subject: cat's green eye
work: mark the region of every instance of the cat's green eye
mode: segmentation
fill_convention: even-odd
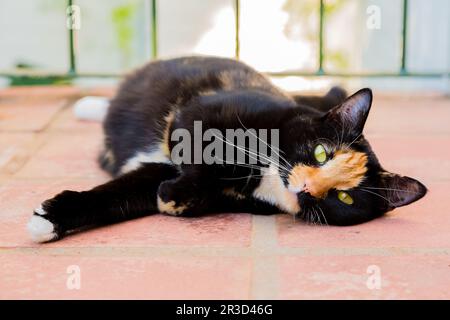
[[[338,199],[342,202],[348,205],[352,205],[354,201],[352,197],[347,193],[343,191],[339,191],[338,194]]]
[[[327,158],[327,156],[325,148],[324,149],[323,145],[320,144],[316,146],[314,150],[314,156],[317,161],[322,164],[326,162]]]

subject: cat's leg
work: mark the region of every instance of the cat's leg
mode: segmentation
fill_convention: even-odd
[[[176,178],[162,182],[159,187],[157,194],[157,203],[159,212],[177,216],[196,216],[210,210],[218,193],[216,189],[213,185],[206,183],[198,176],[183,174]]]
[[[279,208],[269,203],[256,199],[250,194],[245,195],[235,192],[230,192],[230,188],[225,188],[219,185],[217,181],[211,180],[206,181],[197,176],[183,174],[174,179],[165,181],[160,184],[157,194],[158,210],[160,212],[176,216],[198,216],[207,213],[248,213],[265,215],[277,213],[281,212]]]
[[[64,191],[53,198],[43,202],[35,211],[28,225],[28,229],[34,241],[43,242],[54,240],[62,237],[66,232],[93,225],[107,224],[131,219],[147,215],[158,211],[156,203],[156,193],[161,182],[175,178],[179,173],[173,165],[158,163],[148,163],[138,169],[88,191],[79,192],[73,191]]]

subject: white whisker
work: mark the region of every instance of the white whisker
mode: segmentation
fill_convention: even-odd
[[[280,153],[281,151],[284,155],[285,153],[277,147],[269,145],[263,140],[256,135],[243,124],[238,114],[236,112],[236,116],[241,125],[253,136],[263,143],[268,147],[273,150],[276,151],[277,156],[286,163],[289,167],[290,168],[292,168],[292,166]]]
[[[383,196],[375,192],[372,192],[372,191],[361,188],[359,188],[360,190],[365,192],[370,193],[379,197],[383,199],[391,205],[391,204],[390,200]]]
[[[391,188],[385,188],[369,187],[364,187],[365,189],[382,190],[389,191],[404,192],[409,193],[418,194],[421,192],[418,192],[410,190],[397,189]]]

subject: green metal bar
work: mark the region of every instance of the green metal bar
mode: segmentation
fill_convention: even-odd
[[[151,39],[152,47],[152,58],[157,60],[158,56],[158,35],[157,6],[157,0],[151,0],[151,13],[152,19],[151,23],[152,27]]]
[[[401,67],[400,71],[403,75],[407,73],[407,69],[406,62],[407,62],[406,58],[407,52],[407,40],[408,32],[407,34],[408,28],[407,20],[408,18],[408,0],[403,0],[403,4],[402,29],[402,40],[401,61]]]
[[[323,74],[324,72],[323,66],[324,54],[323,40],[324,24],[324,13],[325,9],[324,5],[324,0],[320,0],[319,15],[319,64],[317,73],[319,74]]]
[[[235,0],[235,57],[238,61],[240,57],[240,0]]]
[[[71,76],[76,75],[76,55],[74,41],[74,31],[72,27],[72,25],[69,29],[69,61],[70,65],[69,67],[68,74]],[[73,0],[68,0],[68,7],[71,7],[73,4]]]
[[[281,72],[266,72],[265,74],[269,76],[280,77],[290,76],[309,77],[334,77],[349,78],[353,77],[358,78],[377,78],[390,77],[405,78],[409,77],[430,78],[442,78],[448,73],[444,72],[440,72],[432,73],[434,72],[426,73],[387,73],[333,73],[335,72],[327,73],[322,73],[316,72],[316,73],[297,71],[285,71]]]
[[[346,78],[351,77],[366,78],[389,77],[406,78],[410,77],[433,78],[441,78],[448,75],[448,71],[424,73],[418,73],[410,72],[406,74],[402,73],[388,73],[390,72],[382,73],[322,73],[324,74],[298,71],[285,71],[281,72],[265,72],[265,75],[277,77],[293,76],[306,77],[341,77]],[[40,73],[34,72],[36,73],[0,73],[0,77],[14,78],[19,79],[19,78],[28,79],[48,79],[52,78],[63,79],[72,79],[75,77],[71,77],[66,74],[60,74]],[[124,75],[117,73],[77,73],[76,78],[119,78]]]

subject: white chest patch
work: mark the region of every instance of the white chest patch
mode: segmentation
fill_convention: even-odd
[[[170,164],[171,162],[164,152],[160,145],[155,149],[148,152],[142,151],[138,152],[123,165],[120,170],[120,173],[123,174],[133,171],[139,168],[142,164],[147,163],[165,163]]]
[[[285,187],[277,169],[272,165],[269,168],[261,170],[263,175],[259,186],[254,190],[253,195],[256,198],[274,205],[282,210],[291,214],[297,214],[300,210],[300,208],[296,194],[290,191]]]

